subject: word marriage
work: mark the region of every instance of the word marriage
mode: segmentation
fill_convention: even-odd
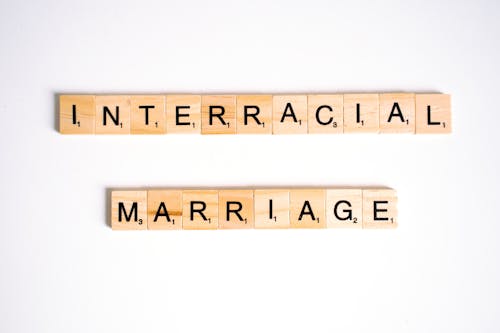
[[[148,229],[152,230],[197,229],[253,229],[321,228],[397,228],[397,196],[395,190],[387,188],[330,188],[326,189],[310,188],[308,189],[196,189],[182,190],[166,189],[144,190],[114,190],[111,194],[111,225],[113,230],[139,230]]]

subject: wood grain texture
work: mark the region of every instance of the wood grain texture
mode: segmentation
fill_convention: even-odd
[[[273,95],[273,134],[307,134],[307,121],[308,117],[307,112],[307,95]]]
[[[148,202],[148,229],[155,230],[175,230],[182,229],[183,196],[183,190],[149,190],[147,198]]]
[[[130,96],[131,112],[130,110],[131,125],[131,134],[165,134],[166,129],[165,114],[165,97],[162,95],[135,95]]]
[[[138,190],[136,191],[112,191],[111,198],[111,225],[113,230],[147,230],[147,191],[143,190]]]
[[[201,105],[202,109],[201,113],[202,125],[202,134],[236,134],[236,95],[203,95],[201,99]]]
[[[415,133],[415,94],[411,93],[385,93],[379,95],[380,115],[379,122],[380,120],[380,133]]]
[[[344,94],[344,133],[379,133],[379,94]]]
[[[414,133],[419,134],[452,133],[451,98],[448,94],[380,93],[351,93],[349,94],[267,95],[137,95],[130,96],[118,95],[61,95],[59,103],[59,129],[61,134],[179,134],[313,134],[366,133]],[[144,105],[155,106],[148,111],[148,124],[146,124]],[[73,116],[73,105],[77,113]]]
[[[272,95],[239,95],[237,98],[237,107],[236,111],[237,119],[237,134],[272,134],[272,113],[273,105],[272,101],[273,99]]]
[[[338,134],[343,133],[343,94],[335,94],[333,95],[308,95],[308,133],[313,134]]]
[[[397,206],[397,195],[395,190],[391,189],[363,189],[363,228],[396,228],[398,224],[397,215],[398,215]]]
[[[259,189],[254,191],[254,201],[255,229],[278,229],[289,228],[290,226],[289,210],[290,200],[289,190],[277,189]]]
[[[350,189],[330,189],[326,190],[326,208],[327,228],[356,228],[361,229],[363,224],[362,197],[362,189]]]
[[[302,189],[298,190],[290,190],[290,228],[326,228],[325,201],[325,190],[321,189]]]
[[[167,134],[201,134],[201,95],[166,95],[166,130]]]
[[[112,192],[111,213],[112,228],[127,230],[144,229],[159,230],[192,229],[252,229],[324,228],[395,228],[397,224],[397,196],[395,190],[384,188],[356,188],[252,189],[158,189],[116,190]]]
[[[254,190],[219,190],[219,229],[249,229],[254,228]]]
[[[96,96],[96,119],[95,134],[130,134],[130,97],[121,95],[105,95],[101,96]]]
[[[444,94],[416,94],[416,134],[448,134],[452,132],[451,105],[451,99],[450,95]]]
[[[218,229],[218,190],[185,190],[183,193],[183,229],[198,230]]]
[[[96,111],[95,96],[91,95],[61,95],[59,98],[59,131],[63,134],[95,134],[95,117]]]

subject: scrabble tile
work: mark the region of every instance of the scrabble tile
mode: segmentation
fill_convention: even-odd
[[[201,102],[202,106],[201,116],[202,122],[202,134],[236,134],[236,96],[232,95],[208,95],[206,96],[202,96]]]
[[[444,134],[452,132],[451,109],[451,100],[450,95],[444,94],[416,94],[416,134]]]
[[[201,95],[166,95],[166,120],[167,134],[201,134]]]
[[[273,134],[307,134],[307,95],[275,95],[273,98]]]
[[[362,228],[363,215],[362,206],[362,189],[328,189],[326,192],[326,208],[327,228]]]
[[[343,95],[339,94],[333,95],[308,95],[308,133],[317,134],[330,134],[343,133]]]
[[[183,229],[218,229],[218,190],[183,190]]]
[[[379,133],[379,94],[344,94],[344,133]]]
[[[236,112],[237,116],[237,134],[272,134],[272,110],[273,104],[271,95],[239,95],[237,98],[237,108]]]
[[[254,227],[254,209],[253,190],[219,190],[219,229],[249,229]]]
[[[113,191],[111,201],[112,208],[111,215],[111,224],[113,230],[147,230],[147,191],[143,190],[138,191]]]
[[[130,96],[131,112],[130,110],[131,126],[131,134],[165,134],[165,97],[162,95],[136,95],[134,96]]]
[[[147,195],[148,221],[148,229],[157,230],[169,230],[182,229],[183,192],[180,190],[149,190]]]
[[[254,200],[255,228],[259,229],[268,228],[266,229],[283,228],[290,228],[289,209],[290,205],[289,196],[289,190],[275,189],[260,189],[254,191]]]
[[[396,191],[389,189],[363,189],[363,228],[397,228],[397,198]]]
[[[106,96],[96,96],[96,119],[95,134],[130,134],[130,97],[118,95],[115,96],[110,95]]]
[[[385,93],[379,95],[380,115],[379,122],[380,120],[380,133],[415,133],[415,94],[411,93]]]
[[[59,129],[61,134],[95,134],[95,115],[96,111],[95,100],[95,96],[91,95],[62,95],[59,97],[60,119],[60,125]]]
[[[290,228],[326,228],[325,203],[325,190],[321,189],[303,189],[299,190],[290,190]]]

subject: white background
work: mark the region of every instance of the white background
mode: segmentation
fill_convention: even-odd
[[[278,2],[184,1],[0,1],[0,208],[0,332],[498,332],[500,328],[500,229],[498,216],[499,182],[499,61],[500,9],[497,1],[410,1]],[[452,94],[453,135],[445,136],[383,135],[230,136],[61,136],[56,130],[56,93],[156,93],[160,92],[229,93],[347,92],[351,91],[432,91]],[[398,189],[400,227],[396,230],[293,230],[112,232],[107,223],[106,192],[108,188],[144,186],[289,186],[382,185]]]

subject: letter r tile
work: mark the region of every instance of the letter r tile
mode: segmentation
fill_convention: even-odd
[[[250,229],[254,227],[254,190],[219,190],[219,229]]]
[[[183,229],[200,229],[198,230],[207,229],[218,229],[218,190],[183,190]]]

